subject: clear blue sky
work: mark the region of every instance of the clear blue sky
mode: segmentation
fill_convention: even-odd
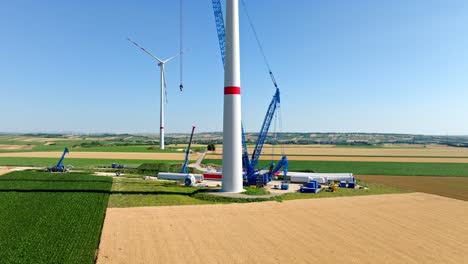
[[[386,1],[304,0],[245,0],[282,92],[282,132],[385,132],[439,134],[468,134],[468,0],[390,0]],[[177,52],[179,44],[179,1],[92,1],[0,0],[0,132],[41,132],[56,131],[99,132],[159,132],[159,72],[152,60],[125,40],[131,37],[158,56],[165,58]],[[185,91],[179,92],[179,61],[167,64],[168,102],[166,132],[190,132],[191,125],[197,125],[199,131],[222,131],[223,72],[210,0],[185,0],[185,46],[192,50],[185,57]],[[243,120],[248,131],[258,131],[274,90],[244,14],[241,8],[241,67]]]

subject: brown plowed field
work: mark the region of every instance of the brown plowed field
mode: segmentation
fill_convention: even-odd
[[[32,146],[28,145],[8,145],[0,144],[0,150],[27,150],[32,149]]]
[[[288,156],[288,160],[320,161],[356,161],[391,162],[423,162],[446,163],[468,163],[468,158],[436,158],[392,157],[350,157],[316,156]],[[130,159],[153,160],[183,160],[185,155],[182,153],[146,153],[124,152],[70,152],[67,158],[79,158],[102,159]],[[49,157],[58,158],[63,154],[60,152],[13,152],[11,153],[0,153],[0,157]],[[207,155],[205,159],[222,159],[222,155]],[[199,153],[190,154],[190,160],[195,160],[199,157]],[[259,159],[266,160],[270,160],[272,156],[264,155]]]
[[[463,200],[468,201],[468,177],[438,177],[416,176],[392,176],[384,175],[386,176],[376,175],[357,175],[356,177],[361,180],[369,182],[378,183],[407,190],[430,193]]]
[[[162,207],[119,208],[109,208],[106,215],[97,263],[317,263],[468,263],[468,202],[422,193],[383,195],[286,201],[282,203],[272,202],[241,204]]]

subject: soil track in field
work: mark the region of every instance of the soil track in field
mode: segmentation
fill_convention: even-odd
[[[0,176],[5,174],[11,172],[11,169],[8,167],[6,167],[0,166]]]
[[[127,208],[108,208],[102,235],[97,263],[302,263],[466,263],[468,252],[468,202],[422,193],[296,200],[283,202],[270,202],[243,204],[151,207]]]
[[[387,186],[395,187],[407,190],[422,192],[440,195],[457,199],[468,201],[468,177],[441,177],[419,176],[400,176],[378,175],[356,175],[357,178],[364,181],[383,184]]]

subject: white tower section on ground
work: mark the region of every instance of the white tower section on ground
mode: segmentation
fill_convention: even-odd
[[[222,192],[243,192],[242,165],[242,146],[241,123],[240,69],[239,27],[239,23],[238,0],[226,0],[226,30],[225,39],[226,43],[225,50],[224,106],[223,129],[223,160],[222,183]]]

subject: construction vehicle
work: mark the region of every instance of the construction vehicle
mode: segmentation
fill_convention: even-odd
[[[329,188],[328,191],[330,192],[334,192],[338,189],[339,185],[333,182],[329,184]]]
[[[114,169],[125,169],[126,167],[127,166],[123,164],[113,163],[112,163],[111,167]]]
[[[67,148],[65,148],[63,153],[60,159],[57,164],[53,167],[48,167],[48,172],[66,172],[72,167],[70,166],[65,166],[63,165],[63,161],[67,153],[69,153],[69,149]]]
[[[125,169],[126,167],[126,165],[122,164],[114,163],[113,162],[111,166],[114,170],[115,168],[115,173],[116,177],[119,177],[121,174],[121,170]]]
[[[181,171],[181,173],[188,173],[187,170],[187,165],[189,158],[190,150],[193,138],[194,132],[196,127],[194,126],[192,126],[192,130],[188,146],[186,150],[185,160],[184,161]]]
[[[286,190],[288,189],[287,178],[288,162],[287,158],[284,154],[279,163],[275,166],[273,162],[270,166],[270,170],[266,173],[256,168],[264,144],[272,121],[276,111],[280,103],[280,92],[278,86],[268,63],[266,63],[269,70],[269,74],[276,90],[268,109],[261,128],[251,159],[249,157],[245,136],[244,130],[242,126],[242,136],[243,154],[242,158],[244,173],[244,184],[249,185],[256,185],[256,187],[262,187],[273,179],[273,177],[282,167],[284,175],[281,189]],[[212,0],[213,8],[218,36],[219,43],[223,65],[225,61],[225,32],[224,19],[220,0]],[[266,62],[266,58],[258,38],[256,38],[263,56]],[[255,32],[251,23],[252,28]]]
[[[197,182],[200,182],[204,180],[203,175],[195,175],[188,173],[187,169],[187,165],[189,158],[190,150],[193,137],[196,126],[192,126],[192,130],[188,146],[185,152],[186,153],[184,162],[182,166],[181,171],[180,173],[162,172],[158,172],[158,179],[174,180],[179,181],[183,181],[185,186],[195,186]]]
[[[319,185],[317,181],[315,180],[311,180],[300,187],[300,192],[303,193],[317,193],[319,189]]]

